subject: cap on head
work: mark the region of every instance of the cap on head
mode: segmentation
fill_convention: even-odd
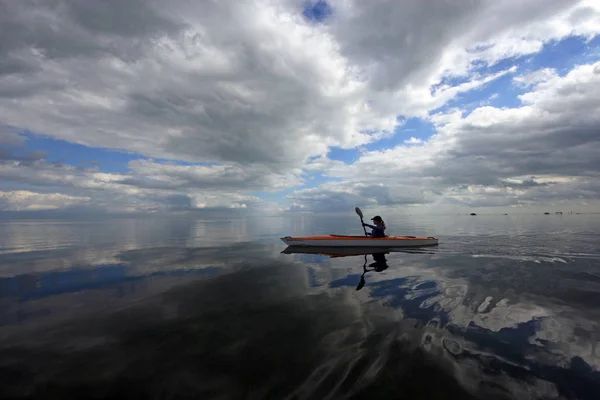
[[[382,220],[383,219],[379,216],[376,216],[371,219],[373,221],[381,222]]]

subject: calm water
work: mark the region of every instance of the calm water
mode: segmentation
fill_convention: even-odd
[[[410,217],[402,219],[385,218],[392,234],[439,236],[441,245],[419,251],[332,258],[317,254],[281,253],[287,247],[277,238],[287,235],[363,232],[353,212],[347,217],[297,217],[225,220],[156,219],[92,221],[0,221],[0,398],[89,398],[318,399],[470,399],[600,399],[600,215]]]

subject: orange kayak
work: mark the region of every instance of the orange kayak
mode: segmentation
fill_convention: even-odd
[[[311,236],[293,237],[287,236],[280,239],[289,246],[308,246],[331,247],[376,247],[383,248],[406,247],[411,247],[430,246],[438,244],[438,238],[432,237],[396,236],[388,236],[380,238],[373,238],[362,236],[336,235],[319,235],[315,236]]]
[[[383,247],[343,247],[313,246],[289,246],[280,253],[285,254],[307,254],[327,256],[331,258],[337,258],[358,256],[380,254],[402,253],[413,254],[436,254],[432,252],[418,247],[401,248]]]

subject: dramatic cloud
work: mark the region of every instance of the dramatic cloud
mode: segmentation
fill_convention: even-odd
[[[203,2],[193,5],[186,2],[174,2],[162,16],[150,1],[127,6],[124,17],[118,1],[88,8],[78,2],[62,1],[60,7],[17,1],[6,6],[5,20],[11,21],[4,36],[16,37],[2,48],[5,57],[29,62],[29,68],[13,70],[2,78],[0,119],[15,126],[25,126],[37,132],[85,145],[124,149],[150,156],[192,161],[237,162],[299,166],[308,156],[325,152],[328,145],[351,147],[369,142],[383,134],[366,134],[363,130],[392,129],[396,115],[380,113],[368,107],[364,84],[347,72],[350,67],[337,49],[336,42],[329,34],[308,24],[296,8],[282,9],[269,2]],[[61,21],[53,30],[53,21]]]
[[[358,161],[351,165],[340,163],[327,163],[329,176],[354,184],[378,182],[386,186],[386,190],[393,191],[413,185],[412,189],[441,190],[440,196],[468,206],[508,206],[543,201],[600,199],[600,186],[597,179],[600,173],[600,136],[597,129],[600,123],[600,63],[577,66],[565,76],[549,75],[544,71],[532,74],[534,85],[531,91],[519,96],[522,106],[513,108],[479,107],[466,116],[461,111],[432,115],[431,120],[439,132],[425,143],[413,140],[388,150],[364,152]],[[301,191],[291,196],[293,201],[308,203],[320,198],[331,189],[327,188]],[[320,165],[326,165],[326,160],[319,160]],[[340,199],[336,198],[331,201],[337,204]],[[539,178],[530,180],[531,174]],[[435,202],[435,196],[428,199]]]
[[[0,7],[0,181],[29,185],[42,193],[60,190],[64,195],[90,197],[90,204],[141,209],[167,208],[244,207],[263,202],[255,193],[277,192],[297,187],[289,202],[309,209],[332,209],[336,203],[360,200],[382,206],[435,203],[438,196],[469,204],[519,204],[527,198],[581,198],[595,194],[593,176],[597,171],[598,63],[580,62],[566,75],[552,65],[531,68],[523,57],[539,53],[544,47],[573,36],[590,41],[600,32],[600,6],[596,2],[564,0],[502,1],[330,1],[331,13],[308,19],[302,9],[310,3],[297,0],[271,0],[226,2],[173,0],[168,7],[156,0],[84,2],[69,0],[44,1],[1,1]],[[30,137],[47,137],[90,147],[118,150],[138,157],[117,172],[102,167],[86,168],[53,163],[51,150],[29,149],[23,131]],[[479,108],[461,104],[462,98],[512,78],[510,90],[525,91],[511,107],[494,107],[498,93],[487,93]],[[412,131],[410,137],[395,138],[395,130],[412,117],[432,122],[437,132],[431,139]],[[541,187],[507,186],[506,179],[522,180],[532,176],[570,177],[561,190],[554,183]],[[326,159],[330,148],[363,149],[354,164]],[[337,180],[320,187],[302,190],[307,174],[320,173]]]

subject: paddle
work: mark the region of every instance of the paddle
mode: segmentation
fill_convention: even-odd
[[[364,217],[362,212],[359,207],[355,207],[355,212],[357,213],[361,220],[361,224],[364,223],[363,219]],[[367,235],[366,229],[363,225],[363,229],[366,237]]]

